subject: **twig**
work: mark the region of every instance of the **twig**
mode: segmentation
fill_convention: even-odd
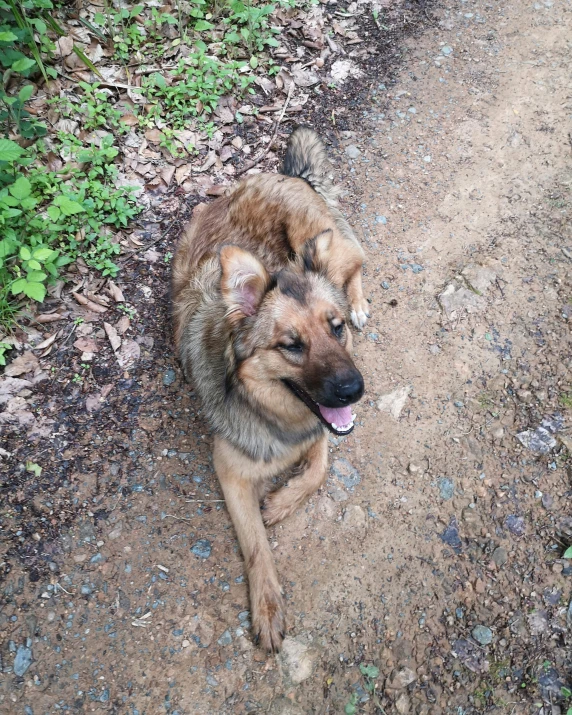
[[[257,165],[268,153],[277,135],[278,129],[282,121],[291,98],[295,84],[293,81],[290,86],[286,100],[283,106],[282,111],[276,123],[273,134],[265,150],[249,164],[244,167],[235,174],[239,176]]]
[[[164,518],[170,517],[168,518],[174,518],[174,519],[188,522],[192,522],[192,520],[187,518],[180,517],[175,515],[167,514],[166,515],[165,513]]]
[[[185,502],[192,503],[223,503],[226,501],[223,499],[186,499]]]

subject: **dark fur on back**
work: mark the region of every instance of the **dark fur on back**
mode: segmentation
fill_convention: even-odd
[[[304,180],[319,194],[325,199],[330,206],[336,205],[337,201],[338,191],[333,185],[329,172],[331,167],[324,145],[319,136],[311,128],[300,126],[290,135],[281,173],[292,178],[300,178]]]

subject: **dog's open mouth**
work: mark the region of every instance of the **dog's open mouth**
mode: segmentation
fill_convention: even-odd
[[[353,429],[356,415],[352,413],[351,405],[337,408],[326,407],[314,401],[307,393],[294,383],[288,380],[283,380],[284,384],[311,410],[330,431],[337,436],[341,436],[349,434]]]

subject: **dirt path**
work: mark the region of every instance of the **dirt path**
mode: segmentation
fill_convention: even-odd
[[[147,335],[139,336],[149,373],[138,384],[126,377],[114,402],[107,434],[89,429],[89,419],[77,417],[77,433],[58,430],[53,438],[74,469],[60,489],[92,511],[66,535],[42,546],[54,576],[23,577],[15,567],[4,582],[1,712],[31,715],[60,712],[175,713],[385,713],[565,713],[572,674],[570,646],[572,563],[563,559],[571,492],[572,344],[571,122],[570,66],[572,22],[569,3],[453,3],[438,12],[439,25],[407,46],[403,69],[392,85],[374,82],[356,135],[339,134],[338,169],[361,209],[351,218],[367,250],[366,286],[373,317],[354,348],[368,386],[352,436],[331,442],[331,478],[303,511],[269,533],[289,604],[289,634],[282,657],[268,659],[249,642],[247,591],[237,544],[210,465],[210,442],[196,400],[184,390],[171,358]],[[52,494],[40,495],[29,508],[54,520]],[[73,440],[81,439],[81,458],[72,454]],[[544,432],[531,434],[546,419]]]

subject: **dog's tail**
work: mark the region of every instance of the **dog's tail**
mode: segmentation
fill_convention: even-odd
[[[301,126],[295,129],[289,138],[283,165],[281,173],[290,177],[303,179],[332,206],[337,205],[337,198],[340,191],[333,185],[331,176],[329,174],[331,167],[324,145],[316,132],[310,128]]]

